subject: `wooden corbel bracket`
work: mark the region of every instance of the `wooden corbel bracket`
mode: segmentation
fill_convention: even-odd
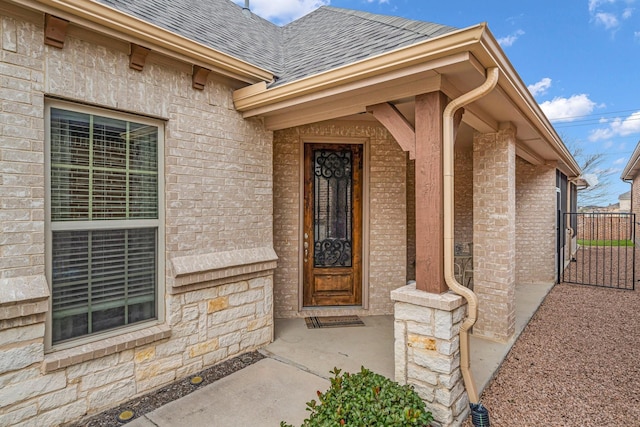
[[[206,84],[207,78],[211,70],[196,65],[193,66],[192,85],[193,88],[199,90],[203,90]]]
[[[131,42],[130,51],[130,65],[129,63],[130,68],[138,71],[142,71],[144,67],[147,55],[150,51],[150,49],[144,47]]]
[[[67,28],[69,21],[57,17],[49,14],[45,14],[45,29],[44,36],[45,34],[44,44],[55,47],[60,49],[64,47],[64,43],[66,36]]]

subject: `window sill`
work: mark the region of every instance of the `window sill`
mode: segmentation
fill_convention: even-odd
[[[48,311],[49,305],[48,299],[49,295],[49,289],[44,275],[37,275],[21,277],[0,279],[0,330],[7,326],[9,322],[13,322],[8,326],[18,326],[13,320],[21,318],[24,320],[31,317],[36,319],[28,323],[43,321],[42,317]]]
[[[98,341],[59,351],[54,351],[45,355],[42,367],[43,372],[47,373],[73,365],[96,359],[157,341],[169,338],[171,335],[171,328],[167,325],[157,325]]]
[[[276,268],[278,258],[274,250],[269,247],[263,247],[187,256],[177,257],[171,260],[175,276],[175,280],[171,292],[176,293],[191,290],[190,286],[207,282],[211,287],[231,277],[250,275]]]

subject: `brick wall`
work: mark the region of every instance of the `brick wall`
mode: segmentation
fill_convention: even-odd
[[[70,25],[63,50],[43,45],[43,15],[3,3],[0,7],[2,37],[0,151],[0,229],[0,375],[0,425],[59,425],[113,406],[234,355],[260,347],[272,340],[272,293],[275,258],[272,247],[272,134],[264,130],[259,120],[245,120],[232,108],[232,82],[211,75],[203,92],[191,88],[191,66],[151,52],[142,72],[129,69],[129,44]],[[159,296],[164,302],[165,319],[154,326],[64,350],[44,351],[49,290],[45,275],[45,194],[44,121],[45,94],[116,110],[165,119],[165,227],[166,294]]]
[[[457,148],[454,152],[455,157],[454,184],[454,242],[473,242],[473,225],[474,221],[473,210],[473,199],[474,195],[473,186],[473,152],[471,147],[465,149]]]
[[[637,214],[635,215],[640,215],[640,176],[635,176],[632,182],[631,189],[631,212]]]
[[[456,148],[454,152],[455,158],[454,193],[454,242],[472,242],[473,236],[473,157],[471,148]],[[416,237],[415,222],[415,160],[409,160],[407,164],[407,274],[408,280],[415,280]]]
[[[556,276],[556,229],[557,225],[556,214],[556,171],[554,167],[545,165],[533,165],[517,157],[516,164],[516,283],[554,283]]]
[[[474,135],[473,151],[474,231],[474,288],[479,300],[479,311],[478,320],[474,328],[474,334],[505,342],[513,333],[515,325],[515,307],[516,221],[515,197],[516,193],[515,172],[515,129],[508,128],[495,133]]]
[[[383,127],[372,122],[353,122],[335,121],[274,132],[274,246],[279,259],[275,277],[274,305],[276,317],[298,317],[304,314],[298,311],[300,237],[300,174],[301,142],[305,136],[324,137],[333,142],[347,141],[351,138],[367,138],[369,153],[369,180],[365,187],[370,201],[369,211],[364,207],[365,220],[369,227],[369,252],[368,277],[369,309],[305,310],[304,315],[358,313],[368,315],[392,314],[393,307],[390,297],[390,291],[406,284],[406,155]]]
[[[411,160],[407,159],[407,176],[406,180],[407,184],[407,195],[406,197],[407,203],[407,280],[416,280],[416,208],[415,179],[415,160]]]

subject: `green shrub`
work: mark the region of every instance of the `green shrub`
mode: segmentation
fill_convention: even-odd
[[[369,370],[362,367],[360,372],[355,374],[343,373],[337,367],[332,371],[331,388],[324,394],[318,391],[319,403],[314,400],[307,403],[307,408],[311,413],[310,417],[303,422],[302,427],[350,426],[354,427],[383,426],[394,426],[398,427],[411,426],[428,426],[433,419],[431,413],[426,411],[424,403],[411,386],[403,386]],[[280,427],[294,427],[282,421]]]

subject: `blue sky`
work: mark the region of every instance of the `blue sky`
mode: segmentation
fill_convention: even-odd
[[[612,171],[610,197],[602,203],[615,203],[619,194],[629,190],[629,186],[619,179],[620,174],[640,137],[640,0],[540,0],[536,1],[472,0],[447,1],[419,0],[250,0],[253,12],[278,24],[285,24],[323,5],[353,9],[438,23],[462,28],[487,21],[490,30],[499,41],[510,60],[562,137],[568,144],[582,147],[586,153],[604,153],[605,161],[603,167]],[[244,0],[233,0],[239,4],[244,5]]]

